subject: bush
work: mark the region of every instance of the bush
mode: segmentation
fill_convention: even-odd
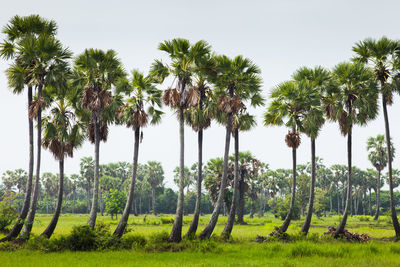
[[[15,205],[12,204],[15,198],[15,194],[13,193],[8,193],[3,196],[0,202],[0,231],[3,232],[7,231],[7,227],[11,225],[13,222],[18,216],[18,214]]]
[[[70,235],[68,238],[68,248],[74,251],[88,251],[96,249],[96,234],[95,232],[90,226],[86,225],[83,225],[79,226],[74,226]]]
[[[161,223],[164,224],[173,224],[174,222],[174,218],[163,217],[159,218],[161,219]]]
[[[146,246],[147,242],[146,238],[144,236],[137,234],[133,235],[129,235],[122,237],[121,241],[123,249],[127,249],[143,248]]]
[[[278,197],[271,199],[268,203],[268,204],[271,208],[273,213],[274,213],[275,217],[279,217],[283,220],[284,220],[288,212],[290,204],[290,200],[291,196],[292,195],[288,194],[285,199],[280,198]],[[293,209],[291,218],[292,220],[296,220],[300,219],[301,214],[300,213],[300,206],[298,201],[296,199]]]

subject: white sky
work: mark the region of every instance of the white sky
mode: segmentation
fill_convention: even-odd
[[[57,37],[77,55],[87,48],[115,49],[127,70],[138,69],[146,73],[154,59],[166,57],[157,49],[159,42],[178,37],[186,38],[193,42],[202,39],[208,41],[216,52],[233,57],[240,54],[253,60],[262,70],[264,96],[275,85],[289,78],[298,67],[320,65],[329,68],[342,61],[348,60],[352,55],[351,47],[354,43],[367,37],[379,38],[384,35],[393,39],[399,39],[400,33],[399,11],[400,2],[387,0],[333,1],[232,1],[189,0],[163,1],[148,0],[144,1],[81,1],[77,0],[63,1],[19,1],[4,2],[0,11],[0,27],[4,26],[12,16],[36,14],[57,21],[59,29]],[[5,72],[9,62],[0,61],[0,174],[9,169],[28,168],[28,136],[26,91],[21,95],[13,95],[8,88]],[[162,124],[144,129],[144,139],[140,148],[139,161],[143,163],[149,160],[161,161],[165,169],[167,186],[173,187],[173,169],[179,164],[179,148],[178,123],[170,109],[164,108],[165,113]],[[291,168],[291,152],[283,140],[288,129],[262,126],[262,114],[265,108],[259,108],[256,112],[259,125],[250,132],[241,134],[240,149],[250,151],[273,168]],[[110,130],[108,143],[101,143],[100,163],[131,161],[133,153],[133,133],[131,129],[113,126]],[[317,140],[317,154],[324,159],[326,165],[346,162],[346,139],[340,135],[337,125],[326,124]],[[372,167],[367,158],[366,147],[367,138],[383,132],[383,116],[379,117],[365,128],[354,128],[353,164],[364,169]],[[222,127],[214,125],[204,135],[204,160],[223,155],[225,131]],[[197,136],[190,128],[185,128],[185,161],[188,166],[197,161]],[[75,152],[75,158],[66,160],[65,167],[67,175],[79,172],[79,158],[93,155],[94,147],[87,142],[83,147]],[[392,135],[396,150],[400,151],[399,99],[396,95],[395,106],[389,108]],[[43,150],[41,171],[58,172],[58,165],[49,152]],[[301,164],[310,160],[309,141],[304,135],[298,153],[298,159]],[[394,161],[394,168],[400,168],[400,161],[398,157]],[[0,34],[1,41],[5,36]]]

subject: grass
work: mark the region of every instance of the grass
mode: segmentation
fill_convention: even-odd
[[[389,218],[382,217],[378,222],[358,216],[349,217],[348,228],[351,232],[366,233],[377,240],[364,244],[348,243],[331,239],[303,240],[289,243],[273,242],[259,244],[252,241],[258,235],[267,235],[282,222],[270,215],[264,218],[245,219],[248,225],[235,225],[232,234],[233,240],[229,242],[224,242],[214,236],[214,242],[206,243],[199,243],[197,247],[179,252],[150,252],[144,249],[94,252],[66,252],[47,253],[22,249],[12,252],[0,251],[0,266],[147,266],[400,266],[400,243],[378,241],[381,239],[393,237],[394,233],[389,222]],[[128,220],[132,231],[126,235],[140,234],[150,240],[156,235],[163,232],[168,232],[171,228],[171,215],[147,216],[132,217]],[[68,234],[74,225],[86,224],[87,215],[76,215],[66,214],[61,217],[55,232],[56,236]],[[313,218],[310,233],[313,237],[322,235],[330,225],[338,225],[340,216],[333,216],[324,218]],[[51,218],[51,215],[38,215],[32,233],[39,234],[44,230]],[[294,221],[288,229],[288,234],[295,234],[299,232],[302,221]],[[214,231],[216,237],[222,232],[227,217],[221,217]],[[111,225],[112,230],[119,221],[99,216],[97,220]],[[199,232],[208,221],[209,216],[203,216],[200,221]],[[183,234],[187,229],[190,223],[191,217],[184,218]]]

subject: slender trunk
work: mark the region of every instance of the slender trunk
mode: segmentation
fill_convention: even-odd
[[[234,132],[234,137],[235,141],[234,148],[235,152],[234,171],[234,187],[232,201],[228,218],[224,229],[222,233],[222,237],[229,238],[231,234],[233,228],[235,217],[236,210],[236,206],[238,191],[238,187],[239,165],[238,167],[239,161],[239,131],[237,127]]]
[[[292,148],[292,152],[293,168],[292,172],[293,171],[292,175],[293,175],[292,189],[291,193],[292,193],[291,197],[290,206],[286,217],[281,227],[272,233],[271,234],[271,235],[275,235],[283,233],[288,229],[291,219],[295,203],[296,183],[296,159],[297,161],[296,154],[296,148]]]
[[[75,211],[75,207],[76,195],[76,189],[74,189],[73,194],[73,201],[72,212],[74,215]]]
[[[233,114],[229,113],[227,118],[226,135],[225,144],[224,157],[223,176],[222,174],[220,189],[217,202],[215,206],[211,217],[209,222],[205,228],[199,236],[200,239],[206,239],[210,237],[214,229],[219,217],[220,210],[224,204],[224,198],[228,168],[229,152],[230,141],[232,125],[232,120]]]
[[[376,211],[375,213],[374,220],[377,220],[379,218],[380,206],[380,189],[381,171],[379,168],[378,173],[377,182],[376,199]]]
[[[41,235],[42,236],[49,238],[51,237],[57,225],[58,220],[61,212],[62,203],[63,199],[63,195],[64,171],[64,160],[60,160],[59,163],[59,188],[57,202],[55,210],[55,212],[51,221],[48,226],[43,232]]]
[[[42,109],[39,105],[37,116],[37,149],[36,172],[35,183],[32,194],[30,206],[28,215],[25,223],[24,228],[21,234],[21,240],[28,240],[33,226],[36,209],[37,201],[40,189],[40,175],[41,153],[41,133],[42,121],[41,117]],[[38,99],[41,99],[42,93],[43,84],[38,85]]]
[[[387,112],[386,99],[384,95],[382,95],[382,102],[384,115],[385,127],[385,132],[387,149],[388,161],[388,175],[390,202],[390,206],[393,225],[396,235],[397,238],[400,238],[400,227],[396,212],[394,200],[393,189],[392,168],[392,162],[391,141],[388,114]],[[382,82],[381,87],[383,87],[383,83]]]
[[[26,190],[23,204],[18,218],[13,227],[6,237],[0,239],[0,242],[9,241],[13,240],[18,236],[21,231],[24,224],[24,221],[28,213],[30,205],[32,189],[33,172],[34,158],[34,144],[33,121],[30,117],[28,112],[28,117],[29,139],[29,162],[28,177],[26,185]],[[32,88],[30,85],[28,88],[28,110],[31,105],[32,103]]]
[[[87,180],[87,184],[86,188],[87,194],[87,214],[91,213],[90,212],[90,205],[91,207],[90,203],[91,205],[90,200],[90,182],[88,178]]]
[[[100,128],[99,121],[96,120],[95,125],[95,160],[94,175],[93,196],[91,209],[88,221],[88,225],[93,229],[94,229],[96,221],[98,207],[99,187],[99,159],[100,137]],[[99,113],[97,118],[101,117],[100,116]]]
[[[301,232],[307,235],[310,227],[312,216],[314,200],[314,196],[315,196],[314,192],[316,177],[315,155],[315,139],[311,137],[311,177],[310,190],[308,208],[307,215],[305,219],[304,223],[302,227]]]
[[[344,210],[346,197],[347,187],[347,183],[345,187],[345,183],[343,183],[343,189],[342,196],[341,209],[343,213]]]
[[[340,195],[339,190],[337,193],[337,213],[339,216],[340,212]],[[339,185],[338,181],[336,185],[337,189],[337,190],[339,189]]]
[[[202,177],[202,161],[203,133],[203,129],[200,128],[198,132],[198,170],[197,183],[196,200],[196,204],[192,222],[186,235],[187,236],[194,236],[197,230],[200,215],[201,199]],[[200,104],[200,109],[202,109],[202,107]]]
[[[339,235],[343,234],[345,226],[347,221],[348,213],[351,203],[352,180],[352,126],[350,126],[350,130],[348,131],[347,146],[348,167],[347,188],[346,203],[342,218],[339,226],[334,234],[335,238],[339,237]],[[351,110],[351,108],[348,109]]]
[[[147,201],[148,205],[148,212],[146,213],[150,214],[151,212],[151,197],[150,196],[151,192],[149,190],[148,192],[148,203]]]
[[[237,214],[238,218],[238,224],[242,224],[240,225],[246,224],[244,221],[244,215],[245,197],[245,187],[244,178],[242,174],[240,174],[241,176],[239,182],[239,202]]]
[[[104,212],[103,214],[104,209],[103,194],[101,189],[99,192],[99,194],[100,208],[100,212],[101,216],[104,216]]]
[[[358,196],[357,198],[357,193],[355,189],[354,198],[354,215],[357,215],[358,213],[358,205],[357,200]]]
[[[139,146],[140,140],[140,129],[138,126],[136,129],[135,127],[134,147],[133,166],[130,186],[129,187],[129,192],[127,201],[124,210],[117,227],[113,234],[116,236],[121,237],[123,234],[127,224],[129,216],[129,212],[131,208],[132,202],[134,198],[134,193],[136,180],[138,161]],[[135,202],[135,214],[137,214],[136,201]]]
[[[372,207],[371,192],[371,188],[369,188],[369,215],[372,216]]]
[[[155,186],[152,186],[152,203],[153,213],[154,215],[158,214],[156,212],[156,194],[155,196],[156,190],[155,192],[156,188]]]
[[[169,242],[181,242],[182,228],[183,217],[184,201],[184,111],[182,105],[179,108],[179,124],[180,128],[179,132],[180,140],[180,169],[179,190],[178,199],[176,213],[174,222],[169,238]]]
[[[330,190],[329,198],[330,204],[330,211],[331,213],[333,208],[332,197],[332,191]]]

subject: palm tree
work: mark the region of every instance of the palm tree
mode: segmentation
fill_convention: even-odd
[[[335,233],[335,238],[343,233],[346,223],[349,210],[351,203],[352,181],[352,133],[353,125],[364,125],[370,120],[376,117],[378,108],[376,99],[378,95],[376,84],[373,78],[373,74],[371,70],[362,64],[358,63],[340,63],[334,67],[332,72],[334,81],[337,88],[327,93],[325,100],[326,110],[328,118],[339,123],[340,132],[343,136],[347,136],[347,157],[348,161],[347,168],[347,185],[346,204],[343,212],[343,216],[340,224]]]
[[[14,16],[6,26],[4,27],[3,32],[6,36],[4,42],[0,44],[0,56],[6,59],[14,59],[14,61],[7,70],[7,76],[9,81],[9,85],[15,94],[21,94],[26,84],[28,91],[28,108],[32,105],[33,97],[33,82],[27,73],[28,66],[23,66],[19,56],[24,52],[22,46],[19,45],[27,36],[32,35],[36,37],[40,35],[45,35],[54,36],[56,33],[57,27],[56,23],[52,20],[49,21],[37,15],[32,15],[26,17]],[[30,116],[28,111],[29,144],[29,160],[28,177],[26,185],[27,190],[24,199],[23,205],[18,218],[8,235],[0,240],[0,242],[9,241],[17,237],[21,231],[25,221],[25,219],[28,214],[31,198],[33,174],[34,156],[33,123],[33,120]]]
[[[129,216],[133,202],[137,172],[139,148],[139,145],[143,137],[143,133],[142,129],[148,124],[150,115],[150,123],[154,125],[160,122],[163,112],[157,109],[161,106],[161,97],[162,91],[155,88],[153,78],[149,76],[145,76],[135,69],[132,73],[132,77],[131,81],[125,80],[121,81],[117,87],[118,91],[124,92],[127,97],[125,105],[121,106],[118,116],[120,121],[128,127],[132,127],[134,131],[134,149],[132,174],[129,189],[128,199],[116,230],[114,231],[114,235],[121,237],[125,229]]]
[[[331,84],[330,72],[319,66],[312,69],[304,67],[297,70],[293,76],[293,79],[298,82],[308,82],[312,88],[309,92],[307,105],[305,107],[303,127],[305,134],[310,137],[311,141],[311,178],[309,199],[307,215],[301,230],[301,232],[307,235],[311,222],[314,198],[314,190],[316,179],[316,169],[315,140],[318,136],[319,132],[325,121],[323,107],[321,100],[324,93]]]
[[[87,210],[88,215],[90,212],[90,195],[91,183],[93,182],[94,174],[94,162],[92,158],[93,157],[84,157],[80,159],[80,174],[85,181],[85,185],[84,186],[86,190]]]
[[[167,53],[171,61],[170,65],[165,65],[157,59],[152,66],[152,74],[162,83],[166,77],[171,76],[175,77],[173,82],[176,88],[171,88],[164,90],[163,97],[164,103],[174,109],[178,112],[179,122],[180,152],[180,181],[177,208],[174,223],[169,238],[169,242],[180,242],[182,235],[183,209],[184,201],[184,194],[183,190],[184,184],[184,110],[190,107],[194,107],[198,105],[200,94],[198,88],[191,86],[192,80],[192,75],[205,58],[209,58],[210,51],[210,47],[206,41],[199,41],[192,46],[188,40],[178,38],[170,41],[165,41],[159,44],[159,50],[163,51]]]
[[[219,113],[226,119],[219,120],[226,122],[226,131],[223,174],[221,178],[221,184],[218,199],[209,222],[198,238],[202,239],[209,238],[213,231],[217,222],[219,214],[223,204],[224,193],[224,189],[226,185],[228,170],[229,151],[230,141],[233,126],[237,129],[241,126],[233,124],[234,115],[244,112],[246,108],[243,103],[248,100],[252,106],[257,106],[263,104],[263,99],[260,92],[261,77],[259,76],[261,71],[251,60],[238,56],[233,59],[223,55],[215,58],[216,63],[215,72],[211,75],[210,80],[217,86],[216,93]]]
[[[399,90],[399,77],[398,72],[400,65],[399,55],[400,51],[400,42],[391,40],[385,37],[380,38],[382,39],[376,40],[368,38],[363,41],[359,42],[353,47],[353,51],[357,54],[355,59],[358,61],[369,64],[373,68],[375,79],[379,82],[384,117],[385,133],[388,163],[388,173],[390,204],[393,225],[395,230],[396,236],[398,239],[400,236],[400,225],[397,216],[395,206],[393,193],[392,168],[392,156],[390,142],[391,139],[390,134],[389,121],[387,109],[387,105],[391,105],[393,102],[393,93]]]
[[[50,112],[51,115],[43,118],[43,122],[44,134],[42,142],[43,147],[49,149],[57,160],[59,161],[59,171],[58,192],[57,203],[53,217],[48,226],[41,235],[50,238],[56,227],[61,210],[64,190],[64,163],[65,157],[73,157],[73,150],[82,145],[84,139],[83,126],[80,122],[76,120],[73,110],[71,110],[71,106],[66,97],[65,98],[62,93],[57,96],[57,101]]]
[[[87,112],[88,128],[87,133],[90,142],[95,144],[95,157],[93,195],[92,204],[88,222],[89,227],[94,228],[97,215],[99,192],[99,155],[100,141],[106,141],[108,134],[108,124],[115,119],[116,110],[119,105],[116,103],[118,99],[113,97],[110,90],[120,79],[125,77],[121,62],[117,57],[115,52],[111,50],[104,51],[96,49],[86,49],[82,54],[78,55],[75,61],[75,82],[82,90],[81,106]]]
[[[381,173],[383,169],[384,169],[388,162],[387,151],[386,143],[384,135],[379,134],[375,137],[369,137],[367,141],[368,158],[373,166],[375,167],[378,172],[378,175],[376,181],[376,187],[377,191],[376,198],[376,212],[373,220],[377,220],[379,216],[380,203]],[[392,142],[390,142],[391,146],[391,158],[393,161],[395,151]]]
[[[155,196],[156,191],[156,187],[162,185],[164,178],[164,171],[160,162],[154,161],[148,161],[146,165],[145,166],[145,178],[147,182],[148,182],[152,189],[152,204],[153,214],[156,215],[156,194]]]
[[[50,93],[46,91],[54,88],[58,88],[60,85],[65,84],[69,74],[68,64],[67,60],[71,58],[72,54],[69,49],[62,46],[61,42],[51,36],[47,35],[34,36],[30,35],[22,40],[19,45],[23,52],[18,55],[21,63],[27,70],[27,75],[31,78],[31,83],[37,90],[37,96],[29,108],[30,118],[36,118],[37,124],[37,148],[36,165],[35,184],[33,190],[29,211],[21,236],[21,240],[28,240],[30,235],[34,221],[36,210],[37,199],[40,191],[40,185],[41,147],[42,138],[41,134],[42,122],[42,110],[49,105],[51,98]]]
[[[271,235],[276,235],[286,232],[291,220],[295,202],[296,184],[296,174],[297,176],[296,167],[296,151],[299,146],[301,141],[300,137],[300,133],[303,129],[303,120],[305,112],[307,112],[306,108],[310,95],[314,88],[307,82],[302,82],[288,81],[282,83],[275,87],[271,93],[272,102],[270,104],[264,116],[264,125],[285,125],[291,129],[286,136],[285,141],[288,147],[292,148],[292,159],[293,163],[292,172],[292,185],[290,205],[287,215],[281,227],[276,229]]]
[[[239,175],[240,170],[239,163],[239,131],[247,131],[256,125],[256,121],[253,115],[246,112],[241,114],[235,114],[233,121],[233,125],[232,129],[235,141],[234,146],[234,174],[233,191],[232,202],[229,213],[228,219],[222,234],[223,238],[229,238],[232,231],[235,218],[237,202],[239,203],[238,210],[238,222],[242,224],[244,223],[243,219],[244,207],[245,200],[244,199],[244,184],[245,184],[243,175]],[[239,200],[237,199],[239,190]],[[251,158],[253,156],[247,155]]]

